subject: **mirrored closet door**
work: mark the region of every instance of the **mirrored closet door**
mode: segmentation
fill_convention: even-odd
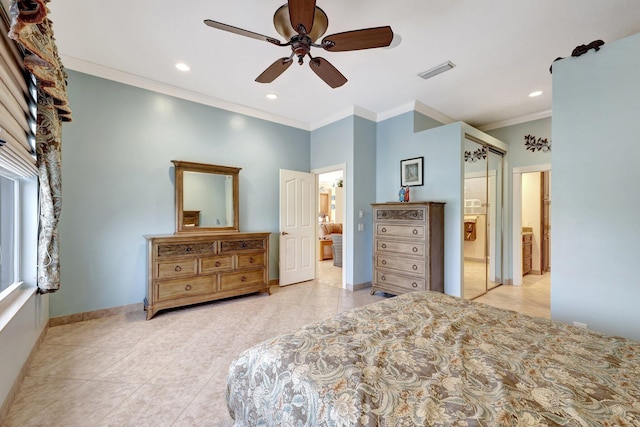
[[[464,254],[463,297],[469,299],[474,298],[503,283],[503,152],[481,141],[468,137],[465,141],[464,153],[465,159],[463,240]]]

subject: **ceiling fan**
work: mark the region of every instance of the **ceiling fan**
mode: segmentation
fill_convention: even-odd
[[[319,44],[315,41],[325,33],[328,26],[328,18],[324,11],[316,6],[316,0],[288,0],[287,4],[282,5],[275,13],[273,18],[276,31],[290,42],[282,43],[274,38],[208,19],[204,20],[205,24],[211,27],[252,38],[265,41],[277,46],[290,46],[292,51],[291,56],[278,59],[254,80],[261,83],[270,83],[283,73],[293,62],[294,55],[298,57],[298,64],[303,65],[305,56],[309,56],[309,64],[312,70],[324,81],[333,88],[340,87],[348,81],[336,68],[323,58],[319,57],[313,57],[310,52],[312,46],[333,52],[359,50],[389,46],[393,38],[393,33],[390,26],[377,27],[344,32],[326,36]]]

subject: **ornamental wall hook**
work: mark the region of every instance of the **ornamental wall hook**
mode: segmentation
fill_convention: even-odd
[[[527,135],[524,137],[525,141],[525,149],[533,152],[538,151],[547,152],[551,150],[551,142],[546,138],[537,138],[532,135]]]

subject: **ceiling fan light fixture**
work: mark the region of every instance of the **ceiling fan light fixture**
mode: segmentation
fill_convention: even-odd
[[[299,33],[291,26],[290,19],[289,8],[288,4],[284,4],[275,12],[273,20],[276,31],[288,41]],[[325,12],[320,8],[316,6],[314,14],[313,25],[308,35],[312,42],[314,42],[322,36],[326,31],[328,27],[328,18]]]
[[[278,97],[278,95],[274,93],[269,93],[265,96],[270,100],[276,100]]]
[[[450,60],[444,63],[425,71],[417,74],[418,76],[424,79],[428,79],[433,77],[446,71],[449,71],[456,66]]]

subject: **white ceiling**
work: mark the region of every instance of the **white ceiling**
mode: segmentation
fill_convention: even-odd
[[[60,56],[67,68],[111,79],[305,129],[313,129],[354,112],[377,121],[410,110],[417,103],[423,109],[485,129],[530,118],[550,116],[552,79],[548,69],[555,58],[570,56],[574,47],[600,39],[609,42],[640,32],[640,0],[403,0],[316,0],[329,18],[328,34],[390,24],[396,36],[395,47],[346,52],[328,52],[313,47],[312,55],[324,57],[347,77],[348,81],[342,88],[332,89],[314,74],[306,61],[302,68],[295,63],[270,85],[253,81],[275,59],[290,55],[290,49],[208,27],[202,23],[206,18],[283,40],[274,29],[272,19],[274,12],[286,0],[134,0],[53,0],[49,4]],[[417,74],[449,60],[456,65],[454,69],[429,80],[420,79]],[[178,72],[173,65],[182,60],[192,66],[189,73]],[[269,92],[278,93],[279,99],[272,101],[264,97]],[[529,99],[528,93],[542,89],[543,95]]]

